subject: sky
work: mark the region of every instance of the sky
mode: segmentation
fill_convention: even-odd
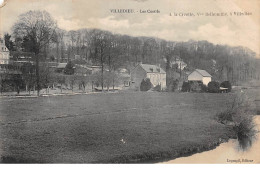
[[[66,30],[74,30],[84,28],[97,28],[110,31],[114,33],[125,34],[133,36],[151,36],[174,41],[202,40],[206,40],[215,44],[220,44],[234,46],[246,46],[260,55],[260,0],[182,0],[93,0],[7,0],[6,4],[0,10],[0,31],[2,35],[6,32],[11,33],[13,24],[17,21],[19,15],[30,10],[45,10],[49,12],[57,22],[59,27]],[[228,13],[228,16],[197,16],[197,13],[204,13],[208,12],[221,13]],[[133,9],[136,13],[111,13],[109,9]],[[242,16],[235,16],[233,12],[248,12],[252,15]],[[159,10],[161,13],[139,13],[140,10],[144,11],[149,10]],[[174,12],[178,15],[192,13],[196,16],[173,16]]]

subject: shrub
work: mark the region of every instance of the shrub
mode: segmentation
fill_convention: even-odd
[[[201,90],[201,92],[207,92],[208,90],[207,86],[203,84],[200,84]]]
[[[179,80],[178,79],[174,80],[175,79],[170,79],[168,84],[167,91],[170,92],[174,92],[178,87]]]
[[[208,91],[211,93],[218,93],[220,88],[220,87],[219,83],[215,81],[212,81],[208,83]]]
[[[140,86],[140,90],[143,91],[147,91],[151,89],[153,85],[151,84],[153,83],[151,83],[149,78],[145,78],[147,79],[143,79]]]
[[[195,82],[190,82],[190,91],[195,92],[200,92],[201,90],[200,84],[198,82],[194,81]]]
[[[183,82],[182,88],[181,91],[184,92],[189,92],[190,90],[190,83],[188,82]]]
[[[230,106],[229,106],[227,110],[219,114],[217,114],[217,117],[218,121],[224,124],[231,124],[233,127],[234,132],[236,135],[238,139],[240,145],[242,149],[246,149],[247,147],[251,145],[252,141],[255,136],[257,132],[255,128],[255,124],[253,120],[253,116],[255,115],[256,110],[252,110],[253,106],[253,102],[247,97],[242,95],[237,95],[234,99]]]
[[[227,92],[231,92],[232,86],[230,82],[229,81],[225,81],[221,83],[220,86],[220,87],[227,88],[228,88]]]
[[[161,90],[161,85],[158,85],[154,87],[154,91],[156,91],[160,92]]]
[[[74,67],[71,61],[69,61],[65,67],[64,72],[65,74],[70,75],[74,74]]]

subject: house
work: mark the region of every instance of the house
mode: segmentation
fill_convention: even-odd
[[[10,57],[10,53],[8,49],[5,45],[5,41],[0,37],[0,64],[9,64]]]
[[[119,85],[122,85],[124,87],[129,87],[131,83],[131,77],[128,70],[125,68],[118,68],[116,72],[116,73],[118,77],[118,81]]]
[[[166,72],[161,68],[155,65],[143,64],[138,64],[131,72],[131,85],[130,85],[132,89],[136,89],[140,90],[140,86],[143,79],[148,78],[149,78],[153,86],[161,85],[162,90],[163,89],[166,89]]]
[[[197,69],[194,71],[190,74],[189,73],[188,80],[189,81],[200,81],[205,85],[207,86],[210,81],[211,83],[211,79],[212,77],[207,71],[203,70]]]
[[[174,59],[176,60],[170,62],[171,67],[173,67],[173,65],[177,65],[177,68],[183,70],[186,66],[187,68],[187,64],[179,58]]]
[[[68,63],[59,63],[57,67],[56,68],[56,72],[60,72],[59,73],[63,72],[67,64]]]

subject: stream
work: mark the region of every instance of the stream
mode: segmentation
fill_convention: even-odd
[[[251,140],[247,141],[240,141],[240,142],[236,139],[230,139],[228,142],[220,144],[218,147],[212,150],[199,153],[187,157],[183,157],[172,160],[166,162],[162,162],[162,163],[171,164],[203,164],[211,164],[222,163],[220,164],[229,163],[237,164],[242,163],[244,164],[249,163],[260,163],[260,135],[258,132],[257,135],[251,142]],[[254,120],[257,126],[258,130],[260,130],[260,116],[258,115],[259,116],[255,116]]]

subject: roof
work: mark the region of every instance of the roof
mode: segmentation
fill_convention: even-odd
[[[67,63],[59,63],[57,67],[58,68],[60,68],[61,69],[66,67]]]
[[[166,72],[161,68],[155,65],[144,64],[140,64],[141,67],[148,73],[161,73],[166,74]]]
[[[204,70],[197,69],[194,71],[196,71],[204,77],[212,77],[208,72]]]

